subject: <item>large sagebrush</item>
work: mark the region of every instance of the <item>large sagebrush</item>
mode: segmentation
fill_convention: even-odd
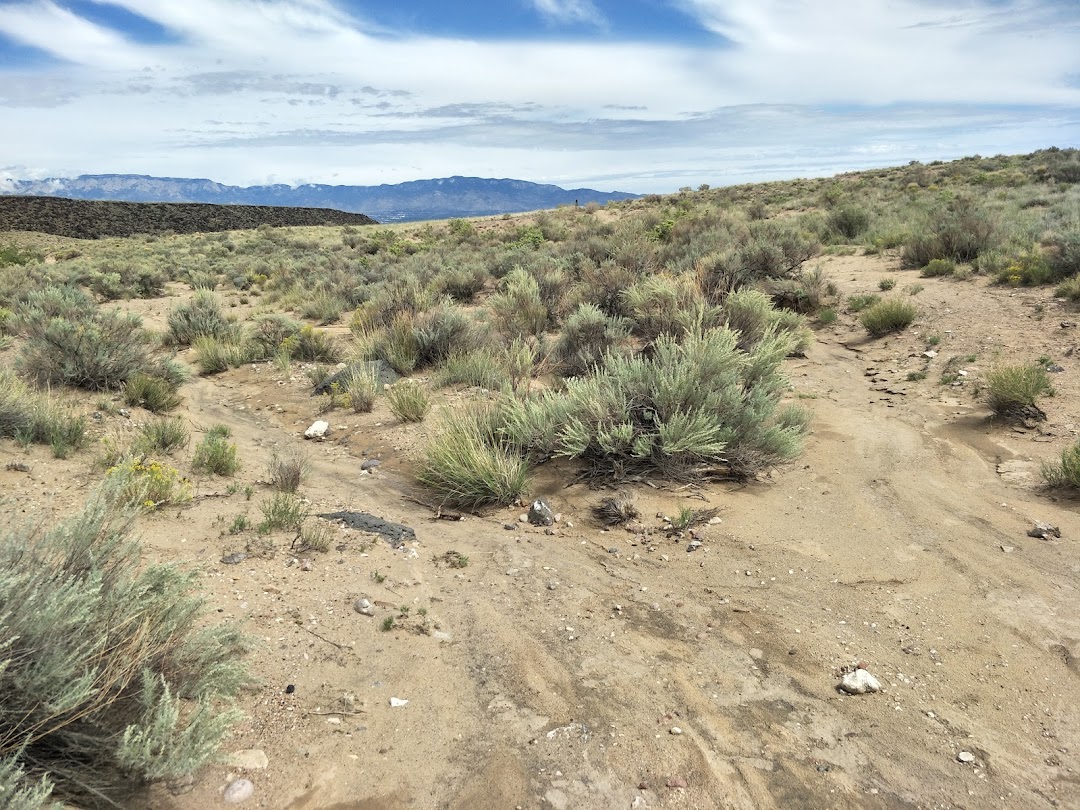
[[[83,509],[61,522],[9,523],[0,535],[0,760],[0,804],[6,807],[38,808],[52,796],[83,807],[123,806],[148,783],[186,776],[209,760],[238,715],[230,701],[248,680],[239,658],[247,642],[231,627],[203,624],[196,574],[161,565],[140,566],[138,544],[132,537],[132,517],[121,505],[127,481],[112,476]]]

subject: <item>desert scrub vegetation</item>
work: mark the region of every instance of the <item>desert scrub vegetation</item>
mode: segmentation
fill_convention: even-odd
[[[234,476],[241,466],[237,453],[237,446],[227,440],[232,433],[226,425],[216,425],[209,430],[196,448],[192,461],[192,467],[194,471],[228,477]]]
[[[296,493],[307,474],[310,466],[306,453],[299,449],[294,449],[283,456],[274,453],[268,466],[269,481],[272,488],[279,492]]]
[[[0,752],[0,792],[5,807],[44,808],[57,801],[82,807],[126,806],[148,783],[186,777],[211,759],[239,714],[232,701],[249,680],[241,661],[248,642],[231,626],[205,623],[195,574],[164,565],[143,565],[132,531],[132,514],[124,509],[134,479],[118,475],[109,479],[80,511],[56,522],[8,523],[0,534],[0,603],[5,606],[0,622],[0,694],[4,731]]]
[[[186,370],[170,358],[152,358],[149,343],[138,316],[116,310],[99,310],[89,296],[77,289],[50,287],[28,296],[18,326],[27,339],[17,363],[23,372],[40,384],[65,385],[97,391],[117,390],[138,373],[160,378],[177,387],[186,379]]]
[[[191,300],[173,307],[167,317],[168,330],[166,336],[167,341],[176,345],[192,345],[198,338],[207,337],[221,339],[233,332],[235,328],[226,318],[221,307],[220,298],[209,290],[198,290]]]
[[[420,422],[424,420],[431,408],[430,398],[422,383],[417,380],[402,380],[386,388],[386,398],[390,409],[394,416],[403,422]]]
[[[901,298],[892,297],[877,301],[861,311],[859,321],[871,336],[878,337],[905,329],[913,323],[918,314],[918,309],[914,304]]]
[[[527,491],[530,483],[529,464],[522,456],[520,447],[509,447],[498,429],[497,413],[491,405],[480,405],[462,413],[445,414],[438,431],[427,447],[419,463],[417,480],[437,493],[446,504],[472,508],[489,505],[507,505],[516,501]]]
[[[505,394],[493,405],[480,405],[449,421],[426,449],[417,478],[448,502],[470,505],[511,502],[527,487],[529,464],[557,456],[581,460],[587,475],[623,477],[653,473],[673,478],[706,477],[750,478],[798,455],[810,419],[806,410],[778,406],[786,383],[778,367],[793,346],[792,335],[772,330],[746,351],[739,348],[737,332],[721,328],[658,337],[649,353],[624,356],[608,354],[592,374],[567,379],[563,390],[520,396]]]
[[[1028,419],[1045,419],[1047,415],[1037,406],[1037,400],[1055,394],[1046,367],[1038,363],[1029,365],[1005,365],[992,369],[986,373],[984,380],[983,397],[995,415],[1009,419],[1023,420]]]
[[[148,455],[161,454],[170,454],[186,446],[189,440],[189,433],[183,421],[178,418],[157,418],[142,426],[132,446],[135,453]]]
[[[33,390],[8,369],[0,368],[0,437],[11,438],[24,445],[35,443],[50,445],[55,456],[59,458],[66,457],[71,451],[85,447],[89,440],[86,418],[54,395]]]
[[[1041,475],[1046,485],[1052,488],[1061,488],[1080,489],[1080,442],[1079,440],[1063,450],[1059,460],[1044,462],[1041,468]]]

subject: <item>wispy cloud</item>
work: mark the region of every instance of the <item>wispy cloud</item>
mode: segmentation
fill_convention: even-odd
[[[604,17],[596,7],[591,0],[530,0],[533,6],[547,19],[561,23],[586,23],[599,25],[604,23]]]

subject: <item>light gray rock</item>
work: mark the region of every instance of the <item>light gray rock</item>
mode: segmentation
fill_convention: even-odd
[[[223,799],[226,804],[239,804],[247,800],[253,796],[254,790],[254,785],[249,779],[236,779],[229,783],[224,792]]]
[[[305,431],[304,436],[307,439],[320,439],[325,437],[329,430],[329,423],[323,420],[317,420]]]
[[[881,691],[881,685],[877,678],[864,669],[856,669],[855,671],[847,673],[843,676],[839,688],[848,694],[855,695],[877,692]]]
[[[354,610],[361,615],[370,616],[374,616],[374,607],[369,599],[361,597],[355,600],[353,604]]]
[[[555,521],[555,516],[551,506],[542,500],[537,499],[533,502],[527,515],[527,519],[530,524],[538,526],[552,526]]]

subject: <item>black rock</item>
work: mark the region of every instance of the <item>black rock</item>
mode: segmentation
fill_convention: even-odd
[[[535,500],[532,504],[527,515],[528,522],[533,525],[540,526],[550,526],[554,524],[554,513],[551,507],[547,503],[542,500]]]

